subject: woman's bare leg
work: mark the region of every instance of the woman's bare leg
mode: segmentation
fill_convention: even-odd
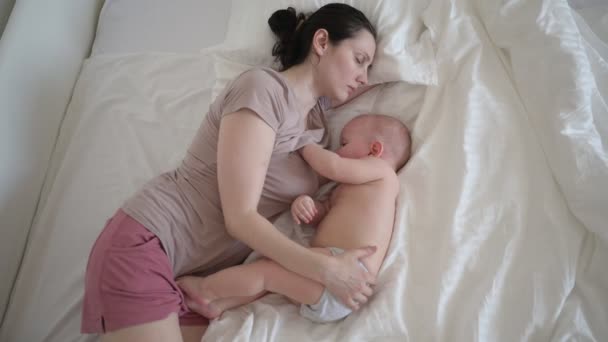
[[[104,342],[131,342],[148,341],[153,342],[157,341],[178,342],[200,342],[207,328],[207,325],[189,326],[179,326],[179,321],[176,313],[171,313],[166,319],[158,321],[143,324],[114,331],[103,335],[101,341]]]
[[[181,331],[183,340],[185,342],[200,342],[208,326],[209,325],[200,325],[196,326],[180,326]]]
[[[104,334],[101,339],[102,342],[170,342],[183,342],[178,319],[177,313],[171,313],[168,317],[162,320],[142,324],[117,330],[115,331]]]

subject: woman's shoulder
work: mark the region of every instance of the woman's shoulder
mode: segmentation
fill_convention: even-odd
[[[284,91],[289,90],[288,86],[283,77],[279,72],[267,67],[254,67],[242,73],[234,79],[233,87],[251,87],[254,89],[275,89]]]
[[[285,82],[281,78],[282,76],[277,72],[269,68],[257,67],[245,71],[235,78],[219,96],[213,104],[210,111],[212,113],[211,118],[218,122],[226,115],[238,112],[243,109],[248,109],[254,112],[272,128],[276,132],[280,129],[285,121],[290,115],[292,108]]]

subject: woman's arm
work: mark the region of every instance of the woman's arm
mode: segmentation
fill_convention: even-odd
[[[221,203],[227,230],[231,235],[267,257],[276,261],[288,269],[311,279],[322,282],[329,258],[314,252],[290,240],[281,233],[266,219],[259,214],[257,209],[274,144],[275,132],[254,113],[246,109],[226,116],[222,119],[220,127],[217,158],[218,166],[218,180]]]
[[[228,233],[260,253],[277,262],[287,269],[323,284],[334,294],[354,310],[359,306],[353,299],[371,295],[371,289],[364,283],[373,284],[376,280],[371,274],[361,271],[358,260],[374,253],[375,248],[363,248],[346,252],[338,257],[330,257],[310,250],[292,241],[282,234],[266,219],[259,214],[257,209],[274,144],[275,132],[253,112],[245,109],[228,115],[223,118],[220,125],[217,160],[219,189],[222,208]]]

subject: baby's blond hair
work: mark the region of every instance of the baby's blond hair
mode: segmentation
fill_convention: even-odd
[[[363,114],[351,120],[352,123],[364,119],[367,126],[366,130],[369,134],[369,139],[383,142],[385,158],[391,163],[395,170],[399,170],[406,164],[410,157],[411,151],[411,138],[409,130],[405,124],[396,118],[387,115],[377,114]]]

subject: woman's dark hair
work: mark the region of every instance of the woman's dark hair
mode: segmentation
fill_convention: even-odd
[[[293,7],[275,11],[268,20],[269,26],[278,39],[273,48],[272,55],[282,64],[282,70],[285,70],[304,61],[309,53],[315,32],[319,29],[327,30],[330,42],[336,44],[345,39],[351,38],[362,29],[369,31],[376,40],[377,33],[375,29],[362,12],[346,4],[336,3],[331,3],[320,8],[307,18],[303,13],[297,14]]]

